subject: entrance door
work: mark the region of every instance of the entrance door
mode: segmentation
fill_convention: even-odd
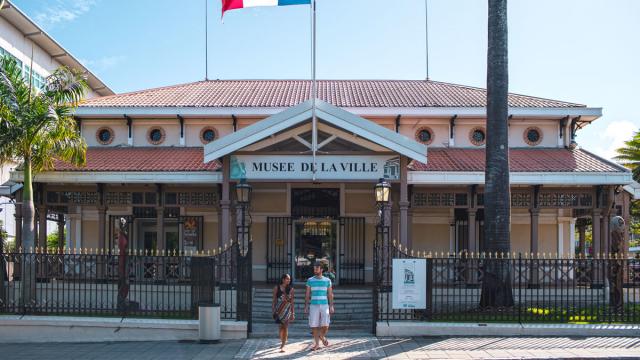
[[[326,219],[319,219],[315,220],[308,220],[296,221],[294,225],[295,248],[294,271],[295,281],[306,281],[309,277],[313,276],[313,263],[318,260],[324,262],[327,269],[335,274],[336,266],[337,222]]]

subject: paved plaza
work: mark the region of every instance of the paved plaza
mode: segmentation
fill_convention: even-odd
[[[522,337],[518,338],[494,337],[450,338],[394,338],[354,337],[352,338],[332,338],[330,347],[313,352],[307,351],[311,340],[299,338],[291,340],[284,354],[278,351],[278,341],[274,339],[249,339],[245,341],[226,341],[216,344],[201,344],[193,342],[145,342],[50,344],[0,344],[0,359],[36,359],[40,360],[85,359],[167,359],[175,360],[186,359],[301,359],[446,359],[590,359],[595,358],[640,359],[640,339],[631,337],[617,338]]]

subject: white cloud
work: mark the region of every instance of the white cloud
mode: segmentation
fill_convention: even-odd
[[[35,15],[35,19],[38,24],[46,28],[60,23],[69,22],[90,11],[91,8],[96,4],[96,0],[55,0]]]
[[[629,121],[612,121],[607,127],[602,134],[600,141],[600,145],[594,147],[593,152],[607,159],[613,159],[613,157],[617,155],[616,149],[624,146],[624,142],[630,140],[633,134],[638,131],[638,127]]]
[[[115,67],[123,62],[127,58],[123,55],[116,55],[112,56],[106,56],[95,60],[85,59],[83,58],[78,61],[91,70],[98,71],[98,72],[108,70]]]

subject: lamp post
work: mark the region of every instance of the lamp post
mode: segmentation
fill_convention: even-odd
[[[249,242],[250,221],[247,221],[247,209],[251,200],[252,186],[246,182],[246,179],[242,179],[235,187],[239,213],[237,219],[237,236],[240,247],[241,255],[244,256],[247,254]]]
[[[390,266],[390,211],[389,207],[391,187],[390,183],[385,178],[380,178],[374,188],[374,192],[378,213],[378,223],[376,227],[376,258],[377,272],[380,277],[378,281],[380,285],[389,283],[391,279],[388,273]]]

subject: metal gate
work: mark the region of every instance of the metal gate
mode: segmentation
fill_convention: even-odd
[[[292,263],[292,253],[293,249],[292,238],[292,218],[288,217],[267,217],[267,281],[273,283],[279,281],[281,275],[287,273],[291,273]]]
[[[338,268],[340,284],[364,284],[365,280],[365,218],[361,217],[354,218],[348,217],[340,218],[340,234],[338,254],[339,258]]]

